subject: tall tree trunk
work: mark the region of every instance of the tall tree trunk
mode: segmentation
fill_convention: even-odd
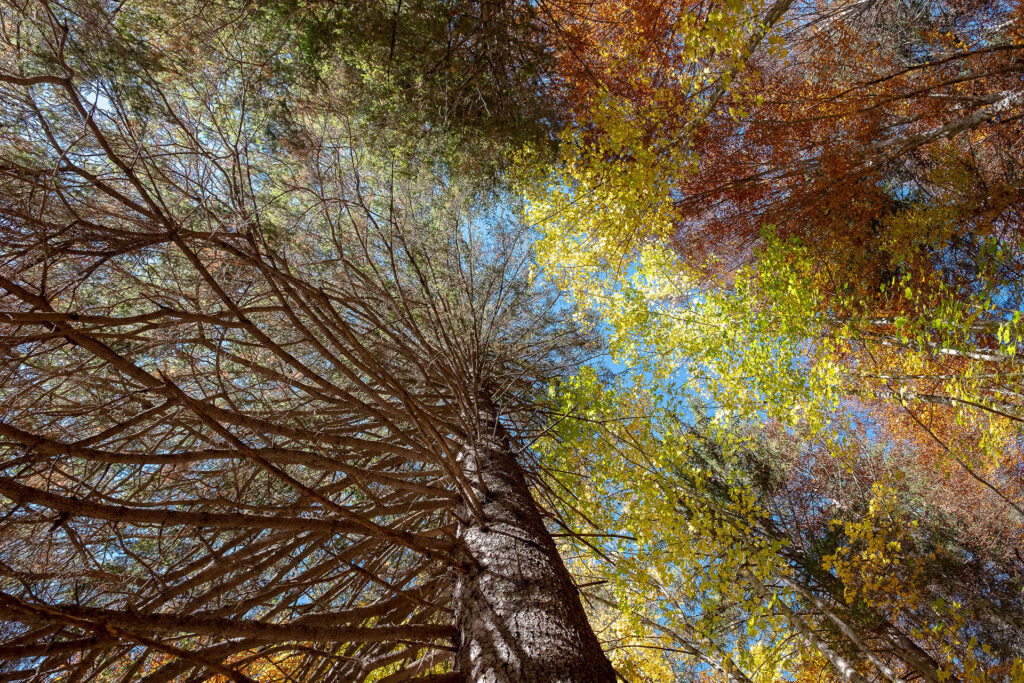
[[[756,576],[750,572],[744,572],[748,584],[770,604],[776,606],[785,616],[787,621],[804,639],[806,643],[818,651],[833,665],[840,676],[851,683],[869,683],[868,679],[858,672],[851,662],[844,658],[823,639],[815,631],[797,612],[790,608],[782,598],[776,594]]]
[[[458,577],[455,592],[456,621],[459,631],[456,665],[469,681],[491,683],[522,682],[614,682],[615,674],[587,620],[577,590],[541,518],[507,438],[494,420],[482,421],[494,427],[459,457],[481,506],[483,519],[479,521],[464,509],[459,532],[461,559],[469,570]]]

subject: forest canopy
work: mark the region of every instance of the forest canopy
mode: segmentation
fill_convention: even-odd
[[[365,0],[2,1],[0,8],[0,681],[581,681],[968,683],[1024,680],[1024,4],[999,0]]]

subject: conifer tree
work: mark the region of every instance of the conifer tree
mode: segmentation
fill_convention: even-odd
[[[510,203],[487,206],[432,164],[378,153],[365,116],[346,109],[338,91],[299,89],[289,84],[287,43],[262,16],[198,11],[203,7],[30,2],[5,7],[0,85],[0,335],[0,676],[5,680],[361,680],[608,681],[615,679],[531,491],[531,436],[544,425],[535,397],[551,378],[576,367],[587,340],[565,321],[554,293],[532,274],[527,231]]]

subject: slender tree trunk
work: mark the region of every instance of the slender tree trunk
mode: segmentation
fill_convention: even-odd
[[[541,518],[509,442],[498,427],[459,456],[484,513],[482,523],[464,509],[459,532],[461,559],[469,570],[458,577],[455,592],[456,621],[459,631],[456,665],[468,681],[491,683],[522,682],[614,682],[615,674],[587,620],[577,590]]]
[[[852,644],[868,659],[883,676],[894,683],[906,683],[895,670],[879,657],[875,653],[870,644],[865,642],[859,633],[841,618],[822,601],[810,591],[789,577],[783,577],[782,581],[797,592],[823,616],[830,620],[847,639]]]
[[[860,674],[853,665],[836,651],[822,638],[815,631],[803,618],[787,605],[781,597],[776,595],[759,579],[747,571],[745,575],[749,585],[766,600],[780,609],[786,617],[788,622],[804,639],[808,644],[822,654],[833,665],[840,676],[851,683],[869,683],[867,678]]]
[[[690,648],[689,654],[703,661],[724,675],[732,683],[753,683],[735,663],[729,655],[713,643],[702,637],[688,624],[683,624],[681,632],[650,619],[641,614],[633,615],[646,625],[673,638],[679,645]],[[596,596],[590,596],[590,598],[615,609],[620,609],[618,603]],[[701,648],[711,652],[706,654]]]

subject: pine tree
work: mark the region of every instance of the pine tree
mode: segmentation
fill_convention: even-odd
[[[0,676],[5,680],[350,680],[613,681],[613,676],[531,491],[530,442],[545,418],[534,398],[551,378],[576,367],[588,341],[568,323],[556,296],[530,269],[529,237],[509,202],[488,209],[437,166],[379,153],[365,142],[368,122],[323,91],[292,89],[285,77],[291,55],[264,18],[199,12],[186,5],[159,14],[136,6],[28,4],[4,10],[0,158],[0,404]]]

